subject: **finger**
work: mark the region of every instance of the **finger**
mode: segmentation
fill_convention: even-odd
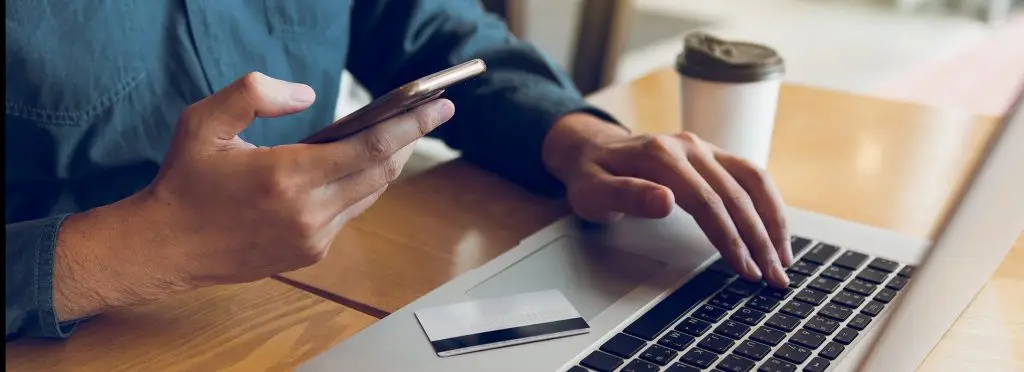
[[[323,186],[327,192],[323,195],[325,205],[330,206],[328,211],[333,214],[341,214],[352,208],[355,204],[378,192],[380,192],[399,176],[412,153],[416,143],[413,143],[400,150],[393,156],[361,170]]]
[[[751,198],[755,208],[769,234],[783,265],[787,267],[793,264],[794,259],[791,247],[789,234],[785,216],[785,205],[780,192],[765,171],[738,157],[715,148],[715,157],[718,161],[739,183]]]
[[[614,176],[598,168],[589,180],[582,182],[575,183],[572,190],[568,193],[568,199],[576,214],[585,219],[593,222],[604,223],[612,222],[624,214],[644,218],[662,218],[669,215],[674,201],[674,196],[668,188],[650,181],[631,177],[622,177]]]
[[[788,279],[781,265],[776,251],[762,221],[759,217],[751,198],[729,172],[719,164],[715,160],[710,150],[706,151],[695,151],[690,158],[694,167],[708,182],[718,195],[722,196],[724,204],[742,239],[763,273],[765,273],[765,279],[769,284],[780,287],[788,286]]]
[[[325,241],[323,247],[315,261],[319,261],[325,258],[333,244],[335,239],[343,227],[350,221],[364,212],[375,203],[378,198],[383,194],[387,187],[385,186],[360,200],[347,209],[340,213],[335,214],[328,225],[318,233],[319,241]]]
[[[201,126],[192,130],[198,134],[224,140],[231,140],[244,129],[257,117],[276,117],[295,113],[307,109],[315,100],[315,92],[307,85],[288,82],[272,78],[257,72],[252,72],[237,80],[221,90],[189,107],[186,111],[186,116],[199,120],[183,120],[184,123]]]
[[[719,196],[698,171],[695,170],[673,144],[660,141],[648,141],[648,144],[631,149],[631,154],[616,157],[612,162],[616,173],[650,180],[668,187],[676,197],[676,203],[693,217],[701,229],[727,262],[749,281],[760,281],[762,274],[757,265],[751,257]]]
[[[407,113],[382,122],[343,140],[330,143],[300,145],[310,150],[305,152],[303,164],[308,168],[303,173],[319,175],[317,182],[326,183],[334,181],[391,158],[394,153],[408,146],[454,116],[454,104],[446,99],[438,99],[421,106]]]

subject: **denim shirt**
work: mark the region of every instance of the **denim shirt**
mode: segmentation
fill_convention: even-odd
[[[561,187],[543,168],[540,155],[543,138],[556,119],[571,111],[586,111],[611,119],[586,105],[565,74],[531,46],[512,37],[499,19],[484,12],[476,0],[132,0],[106,1],[7,0],[6,9],[5,175],[6,179],[6,339],[22,335],[61,338],[68,337],[76,322],[58,324],[53,305],[53,266],[56,237],[64,218],[69,214],[118,201],[140,190],[154,178],[169,145],[180,111],[252,70],[312,86],[320,98],[309,110],[288,117],[256,120],[240,137],[262,147],[293,143],[332,121],[342,68],[347,69],[376,96],[417,78],[476,57],[486,60],[489,72],[447,91],[458,110],[453,119],[433,133],[474,163],[541,193],[558,193]]]

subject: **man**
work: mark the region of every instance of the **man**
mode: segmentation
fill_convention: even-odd
[[[779,195],[765,173],[691,135],[635,136],[583,101],[562,72],[530,46],[511,37],[501,22],[483,11],[476,0],[338,0],[41,2],[37,0],[11,0],[7,1],[6,125],[6,334],[62,338],[69,335],[77,321],[109,309],[140,304],[204,286],[252,281],[312,264],[325,256],[337,231],[373,203],[400,171],[415,140],[428,132],[463,152],[465,158],[541,194],[566,197],[577,215],[605,223],[625,214],[651,218],[667,216],[674,202],[693,215],[714,244],[742,275],[783,287],[787,282],[783,268],[792,262]],[[486,60],[489,72],[449,90],[448,96],[347,139],[323,145],[294,144],[331,121],[341,68],[347,68],[376,96],[407,82],[475,57]]]

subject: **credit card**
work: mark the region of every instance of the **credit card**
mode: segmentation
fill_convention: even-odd
[[[415,315],[437,355],[443,357],[581,334],[589,332],[590,326],[559,290],[546,290],[542,291],[469,301],[418,310]]]

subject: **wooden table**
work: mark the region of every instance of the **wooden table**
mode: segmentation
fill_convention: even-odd
[[[375,318],[271,279],[266,279],[254,283],[208,288],[141,307],[100,315],[79,326],[73,337],[65,341],[47,340],[17,340],[6,345],[6,371],[17,371],[283,371],[291,369],[373,323]]]
[[[569,212],[562,201],[542,199],[461,161],[453,161],[393,185],[381,200],[340,234],[328,258],[313,267],[250,284],[211,288],[143,307],[102,315],[82,326],[70,341],[21,340],[7,344],[7,371],[62,370],[114,371],[119,370],[287,370],[374,322],[461,273],[478,266],[514,246],[521,239]],[[770,169],[790,205],[923,237],[933,237],[936,223],[950,208],[951,195],[963,186],[965,174],[976,164],[979,147],[992,131],[996,121],[951,110],[940,110],[797,86],[787,86],[783,89]],[[1011,254],[926,362],[922,370],[1024,370],[1024,235]],[[673,132],[680,128],[676,77],[669,69],[599,93],[590,99],[639,132]],[[335,301],[328,301],[296,287]]]
[[[967,176],[977,163],[979,152],[996,127],[997,118],[981,117],[953,109],[938,109],[789,84],[783,88],[769,169],[790,205],[915,236],[932,238],[940,220],[949,212],[954,195],[963,188]],[[461,273],[485,263],[518,243],[521,239],[566,214],[568,207],[559,201],[544,200],[461,161],[452,161],[393,185],[378,202],[340,235],[330,255],[316,266],[283,275],[287,280],[378,315],[387,315]],[[589,97],[592,103],[606,109],[637,132],[656,133],[677,132],[681,127],[677,76],[667,68],[625,85],[612,87]],[[971,348],[971,359],[989,361],[991,366],[1019,366],[1024,360],[1024,330],[1011,328],[1007,333],[978,336],[1015,350],[1010,354],[991,349]],[[1024,309],[1001,307],[1008,315],[998,319],[972,318],[970,314],[989,314],[996,307],[974,304],[949,335],[974,335],[980,327],[999,327],[1024,322]],[[994,282],[1024,292],[1023,284],[1004,269],[985,289],[991,293]],[[964,345],[949,336],[940,347],[954,349]],[[925,369],[943,369],[935,360],[955,354],[944,354],[930,359]],[[1020,252],[1008,265],[1024,265]],[[1021,299],[996,288],[999,297]]]

